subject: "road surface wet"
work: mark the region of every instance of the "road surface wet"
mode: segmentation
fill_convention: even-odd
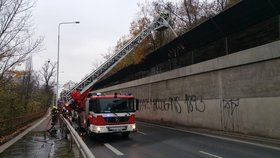
[[[62,136],[64,135],[59,125],[59,122],[54,128],[55,133],[52,135],[45,130],[49,128],[49,126],[48,121],[50,120],[48,119],[40,125],[38,126],[25,136],[10,147],[0,154],[0,158],[45,158],[70,157],[74,157],[72,152],[70,150],[69,146],[69,142]]]

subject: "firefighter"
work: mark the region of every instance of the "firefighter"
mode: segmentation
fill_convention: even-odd
[[[83,127],[85,118],[85,112],[84,107],[81,106],[81,95],[79,90],[78,89],[71,91],[71,95],[73,99],[70,104],[70,105],[73,110],[73,115],[72,115],[74,119],[78,126],[76,129],[80,134],[81,135],[85,135],[87,131],[86,130],[84,126]]]
[[[160,16],[166,20],[168,19],[169,15],[169,13],[167,12],[162,12],[161,11]]]
[[[55,125],[57,121],[57,116],[58,118],[57,114],[58,116],[58,111],[57,106],[53,106],[51,112],[52,117],[52,121],[51,125]]]

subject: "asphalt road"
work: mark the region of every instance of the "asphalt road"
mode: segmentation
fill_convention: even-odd
[[[137,122],[138,132],[130,135],[129,138],[122,138],[119,134],[96,136],[86,136],[83,138],[87,145],[97,158],[107,157],[108,158],[124,157],[133,158],[238,158],[280,158],[280,148],[272,148],[260,146],[252,144],[243,143],[243,142],[220,139],[212,137],[195,134],[170,128],[166,128],[156,125],[149,124],[141,122]]]

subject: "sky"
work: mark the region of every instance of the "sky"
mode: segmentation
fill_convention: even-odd
[[[76,82],[80,82],[82,78],[91,72],[96,61],[104,61],[102,54],[107,53],[109,48],[115,46],[117,41],[121,36],[129,34],[129,30],[130,24],[135,17],[137,12],[139,9],[137,3],[142,1],[140,0],[62,0],[37,0],[36,5],[33,11],[33,20],[35,27],[35,36],[44,36],[44,45],[43,50],[33,56],[33,65],[35,70],[40,70],[44,62],[49,60],[53,62],[57,62],[58,34],[58,24],[62,22],[80,21],[80,24],[73,24],[61,25],[60,38],[60,64],[59,85],[61,86],[70,80]]]

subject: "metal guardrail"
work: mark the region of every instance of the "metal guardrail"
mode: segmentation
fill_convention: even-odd
[[[64,116],[60,116],[63,121],[66,125],[68,129],[69,130],[71,135],[75,142],[79,150],[82,154],[84,158],[95,158],[95,157],[88,147],[81,138],[75,130],[68,121],[68,120],[63,117]]]

